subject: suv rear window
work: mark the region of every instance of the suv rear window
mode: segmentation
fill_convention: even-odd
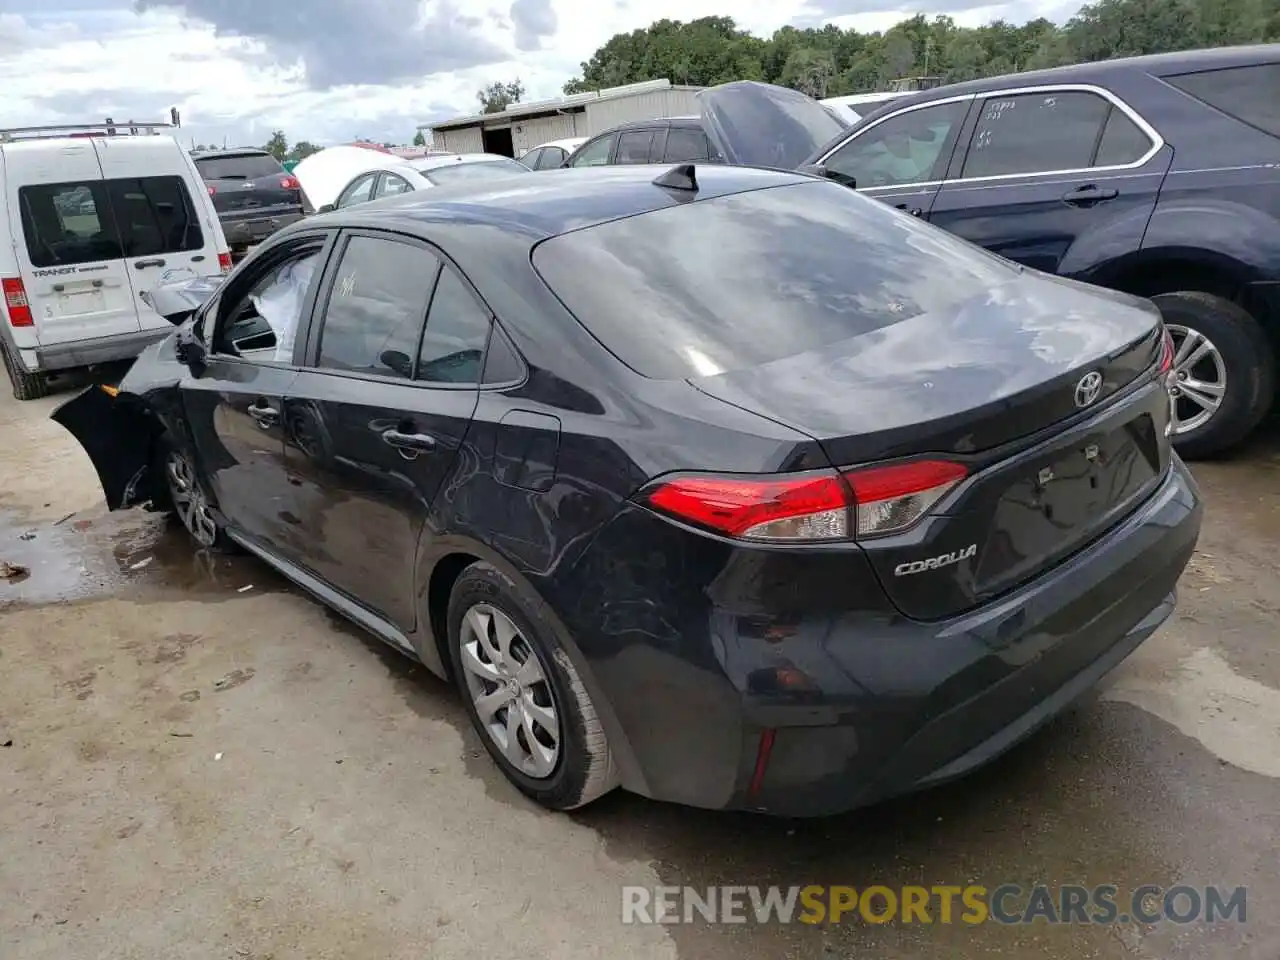
[[[1252,66],[1240,67],[1166,77],[1167,82],[1220,111],[1274,136],[1280,136],[1280,64],[1261,64]]]
[[[705,376],[763,364],[893,325],[923,312],[946,309],[987,292],[1018,275],[1016,266],[836,183],[814,182],[771,188],[684,204],[560,235],[535,247],[534,267],[580,322],[612,353],[643,376],[665,379]]]
[[[204,246],[204,239],[192,199],[181,176],[162,176],[24,186],[19,188],[18,195],[25,245],[33,267],[43,268],[198,250]]]
[[[267,154],[244,154],[199,158],[195,160],[198,171],[205,180],[231,179],[236,180],[249,180],[280,175],[283,171],[281,164],[273,157]]]

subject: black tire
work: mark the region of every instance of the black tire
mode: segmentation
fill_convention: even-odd
[[[616,766],[593,702],[572,663],[557,639],[559,633],[547,604],[488,563],[478,562],[465,569],[453,586],[447,616],[449,646],[454,676],[473,726],[500,770],[521,792],[547,808],[563,811],[581,807],[615,788],[619,782]],[[533,778],[508,759],[480,720],[462,661],[463,617],[477,606],[492,608],[506,615],[538,657],[559,719],[559,752],[554,771],[541,778]]]
[[[153,505],[169,513],[175,522],[182,526],[198,548],[217,553],[234,552],[234,544],[226,535],[225,526],[189,452],[165,436],[158,442],[152,469],[154,480],[152,487]],[[190,485],[190,501],[186,504],[175,480],[175,460],[185,463]],[[195,515],[202,511],[206,514],[198,520]]]
[[[1225,392],[1220,405],[1211,417],[1200,426],[1173,438],[1175,448],[1184,459],[1201,459],[1224,453],[1244,440],[1267,414],[1274,400],[1276,385],[1276,355],[1272,345],[1256,319],[1239,305],[1218,296],[1199,292],[1185,291],[1157,295],[1151,298],[1160,309],[1166,324],[1184,327],[1208,338],[1221,356],[1226,375]]]
[[[49,394],[49,383],[45,374],[27,372],[10,345],[4,341],[0,341],[0,350],[5,368],[11,383],[14,397],[21,401],[43,398]]]

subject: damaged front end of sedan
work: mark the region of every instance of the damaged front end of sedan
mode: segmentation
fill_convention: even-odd
[[[166,438],[181,437],[185,430],[178,388],[184,378],[201,369],[207,352],[202,337],[200,309],[223,284],[220,275],[177,281],[140,294],[144,302],[176,327],[173,334],[143,350],[118,385],[96,384],[58,407],[50,417],[75,437],[94,464],[109,510],[119,510],[164,500],[165,488],[159,463]]]

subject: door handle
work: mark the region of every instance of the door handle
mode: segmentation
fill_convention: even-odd
[[[1118,190],[1112,188],[1102,189],[1093,184],[1089,184],[1069,191],[1062,197],[1063,201],[1069,205],[1078,206],[1090,206],[1097,203],[1117,198],[1119,194]]]
[[[133,265],[135,269],[143,269],[149,267],[163,267],[167,264],[164,258],[152,258],[150,259],[143,259],[135,261]]]
[[[279,416],[279,411],[275,408],[260,402],[250,405],[247,409],[248,414],[258,422],[263,428],[273,425],[278,422]]]
[[[922,216],[923,210],[919,207],[910,207],[905,203],[895,205],[897,209],[909,213],[911,216],[918,217]]]
[[[380,434],[383,442],[398,449],[403,453],[412,451],[415,457],[418,452],[424,452],[433,450],[437,444],[435,438],[429,435],[420,433],[406,433],[393,428],[384,431]]]

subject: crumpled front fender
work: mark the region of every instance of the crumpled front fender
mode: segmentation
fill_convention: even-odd
[[[163,425],[140,398],[131,394],[120,393],[111,387],[93,386],[58,407],[50,416],[77,439],[94,464],[109,510],[119,510],[149,501],[155,493],[152,467],[157,443],[164,432]]]

